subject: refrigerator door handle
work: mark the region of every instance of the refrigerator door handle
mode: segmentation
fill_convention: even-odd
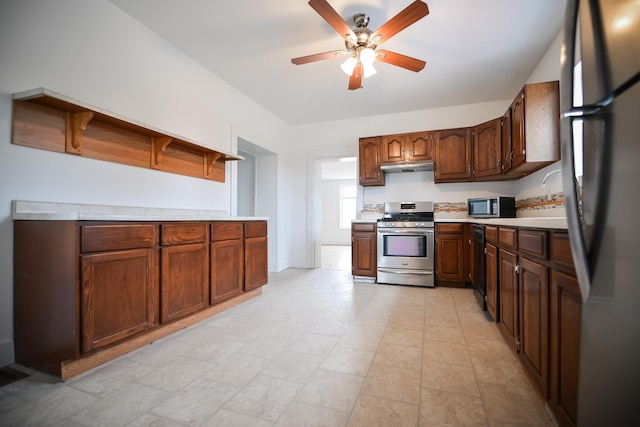
[[[560,121],[560,126],[562,146],[562,172],[568,228],[573,258],[580,289],[583,304],[587,303],[591,288],[591,269],[580,213],[578,189],[576,185],[575,175],[573,129],[573,112],[579,112],[573,107],[574,91],[574,70],[575,54],[578,20],[579,0],[568,0],[564,28],[562,52],[561,76],[563,83],[560,88],[560,101],[563,117]]]

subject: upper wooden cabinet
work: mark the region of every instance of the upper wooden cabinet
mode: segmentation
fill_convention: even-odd
[[[502,172],[501,165],[501,118],[498,118],[478,125],[473,128],[473,173],[474,179],[485,179],[499,177]]]
[[[437,132],[430,132],[418,132],[409,134],[387,135],[382,137],[382,163],[397,163],[411,161],[419,161],[432,160],[434,143],[437,136]]]
[[[515,180],[560,160],[559,121],[559,81],[552,81],[525,85],[503,116],[477,125],[472,128],[434,130],[360,139],[360,185],[384,185],[384,175],[380,169],[382,163],[434,160],[435,183],[505,180]]]
[[[359,142],[359,184],[363,186],[381,186],[385,184],[384,175],[381,170],[382,157],[381,153],[382,137],[369,137],[367,138],[361,138]]]
[[[446,182],[470,181],[472,175],[471,166],[471,128],[458,128],[438,131],[438,136],[435,146],[435,157],[434,161],[435,179],[435,183]]]
[[[510,117],[511,151],[505,154],[511,164],[505,167],[504,173],[509,177],[520,178],[561,159],[560,158],[559,117],[559,81],[526,84],[511,105],[508,112]]]

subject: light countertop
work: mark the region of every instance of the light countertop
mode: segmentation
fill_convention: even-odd
[[[485,219],[465,217],[461,218],[438,218],[436,215],[435,222],[438,223],[466,223],[490,225],[501,226],[526,227],[552,229],[567,229],[567,221],[565,217],[533,217],[511,218],[497,218]],[[375,223],[377,219],[359,219],[351,221],[355,223]]]
[[[247,221],[268,220],[268,217],[254,217],[228,216],[225,210],[206,210],[159,208],[135,207],[79,204],[28,201],[14,200],[12,204],[12,220],[90,220],[113,221],[223,221]]]

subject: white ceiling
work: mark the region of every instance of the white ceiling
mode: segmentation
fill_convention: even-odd
[[[363,82],[363,90],[347,91],[348,76],[341,71],[339,58],[297,66],[290,62],[291,58],[345,48],[343,39],[303,0],[109,0],[114,4],[202,64],[218,76],[290,124],[299,124],[337,120],[507,99],[514,97],[561,29],[566,0],[426,0],[431,14],[384,42],[381,48],[425,60],[428,65],[418,73],[376,61],[378,73]],[[364,12],[371,17],[369,28],[374,30],[410,4],[413,0],[328,0],[334,9],[350,24],[354,14]]]

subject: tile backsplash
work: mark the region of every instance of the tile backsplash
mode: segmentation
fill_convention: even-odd
[[[517,217],[566,217],[563,192],[548,195],[538,196],[517,200],[516,199]],[[464,202],[435,202],[434,210],[437,218],[467,218],[467,204],[465,200]],[[364,205],[361,215],[362,218],[380,217],[384,212],[384,204],[372,203]]]

